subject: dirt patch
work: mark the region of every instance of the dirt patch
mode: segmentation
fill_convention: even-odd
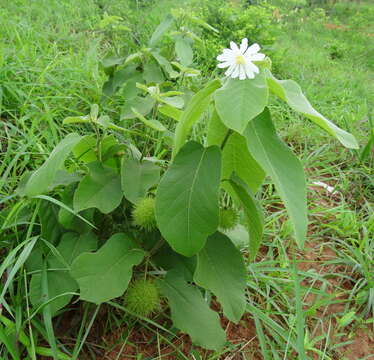
[[[180,357],[182,354],[190,359],[192,350],[202,356],[206,356],[212,353],[199,347],[193,346],[190,337],[185,334],[177,333],[174,339],[172,339],[168,345],[155,328],[152,330],[143,328],[139,323],[139,326],[134,326],[124,341],[122,340],[127,331],[125,328],[119,328],[110,335],[104,338],[105,346],[112,349],[99,358],[101,360],[110,360],[114,359],[123,360],[128,360],[133,359],[140,355],[154,359],[172,360]],[[219,359],[230,360],[242,360],[244,355],[249,360],[263,360],[259,353],[259,345],[257,340],[255,324],[249,313],[245,314],[237,325],[233,323],[221,315],[221,326],[225,330],[228,341],[232,344],[232,350],[226,350]],[[220,311],[219,305],[213,300],[212,308],[217,311]],[[166,327],[170,328],[170,324],[166,325],[162,321],[158,321]]]
[[[328,264],[328,262],[336,258],[336,253],[330,248],[320,243],[315,242],[306,244],[305,251],[299,254],[299,258],[298,269],[305,272],[312,270],[324,277],[325,282],[317,281],[312,285],[315,289],[321,289],[323,288],[329,301],[327,306],[323,305],[315,309],[314,316],[308,322],[313,337],[317,337],[329,333],[329,343],[336,345],[344,343],[346,345],[337,347],[335,353],[337,359],[355,360],[367,358],[374,355],[374,334],[368,327],[364,328],[339,328],[337,322],[337,317],[341,317],[344,313],[349,292],[353,288],[354,284],[353,282],[335,274],[344,274],[351,271],[342,265]],[[315,305],[317,294],[310,293],[306,296],[304,310],[308,312]],[[323,350],[326,340],[324,339],[315,345]],[[309,279],[302,282],[302,286],[311,286],[311,280]],[[319,360],[318,354],[311,353],[313,359]]]

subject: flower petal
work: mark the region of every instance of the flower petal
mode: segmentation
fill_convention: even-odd
[[[248,47],[248,48],[246,52],[246,54],[251,55],[255,54],[256,53],[260,50],[260,46],[256,43],[255,43]]]
[[[222,68],[226,68],[232,65],[232,62],[228,61],[224,61],[226,62],[219,63],[217,66],[217,67]]]
[[[241,80],[245,80],[246,78],[246,76],[245,65],[239,65],[239,79]]]
[[[233,72],[237,65],[236,64],[232,64],[225,73],[226,76],[230,76]]]
[[[237,44],[232,41],[231,40],[230,45],[231,49],[234,51],[239,51],[239,49],[237,45]]]
[[[218,55],[216,59],[219,61],[227,61],[229,57],[227,56],[229,55],[221,54],[219,55]]]
[[[242,41],[240,47],[240,51],[244,54],[248,47],[248,40],[249,39],[246,38],[242,39]]]
[[[251,67],[249,63],[245,65],[245,70],[247,77],[247,78],[252,79],[256,76],[255,75],[253,71],[252,72]]]
[[[259,73],[259,69],[256,65],[249,61],[248,60],[247,64],[246,64],[248,68],[249,68],[251,72],[255,73]]]
[[[232,78],[237,78],[239,75],[239,70],[240,66],[236,66],[232,74],[231,75]]]

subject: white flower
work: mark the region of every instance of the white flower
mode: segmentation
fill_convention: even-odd
[[[258,53],[261,47],[256,43],[248,47],[248,39],[244,38],[241,43],[240,49],[235,42],[230,42],[230,49],[224,49],[221,55],[217,56],[217,60],[222,62],[218,64],[218,68],[228,68],[224,75],[229,76],[233,78],[239,78],[241,81],[247,78],[252,79],[254,78],[256,73],[259,74],[259,68],[252,62],[257,61],[261,61],[265,59],[265,55],[261,53]]]

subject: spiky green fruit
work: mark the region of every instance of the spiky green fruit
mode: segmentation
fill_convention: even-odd
[[[219,227],[223,230],[230,230],[234,228],[237,225],[238,221],[238,214],[236,210],[232,208],[221,208],[220,210],[220,214],[219,219],[220,217]]]
[[[146,317],[152,314],[159,308],[160,304],[160,297],[158,289],[154,282],[150,280],[139,279],[134,281],[129,287],[127,291],[125,299],[125,303],[128,309],[135,314],[141,316]]]
[[[156,228],[155,207],[155,199],[151,197],[146,197],[138,202],[135,207],[132,213],[134,225],[146,230],[150,231]]]

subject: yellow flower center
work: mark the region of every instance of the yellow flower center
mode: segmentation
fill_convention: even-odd
[[[240,65],[240,64],[244,65],[246,62],[245,57],[242,55],[237,55],[236,58],[236,64]]]

